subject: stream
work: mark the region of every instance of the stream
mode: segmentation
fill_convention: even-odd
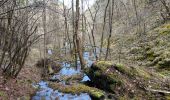
[[[71,94],[63,93],[53,89],[48,86],[48,82],[44,81],[40,81],[40,82],[36,84],[34,82],[33,87],[38,88],[38,90],[35,95],[36,96],[33,96],[32,100],[91,100],[91,96],[90,98],[89,94],[85,93],[77,94]],[[62,69],[57,73],[51,77],[51,80],[54,80],[60,82],[64,85],[66,85],[66,82],[62,80],[61,79],[62,76],[70,76],[80,74],[84,75],[83,76],[83,78],[78,82],[83,82],[90,81],[89,77],[82,72],[81,73],[81,69],[79,66],[78,69],[75,68],[71,66],[71,64],[67,62],[62,62],[61,65],[62,65]],[[87,66],[90,67],[94,61],[92,60],[94,57],[94,55],[90,55],[90,52],[84,52],[83,56],[86,62],[87,62]],[[80,63],[78,60],[78,65],[80,65]]]

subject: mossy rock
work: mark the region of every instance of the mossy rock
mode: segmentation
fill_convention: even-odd
[[[67,93],[78,94],[83,93],[87,93],[93,98],[98,99],[96,100],[104,98],[105,92],[96,88],[87,86],[83,84],[75,83],[77,84],[68,85],[64,85],[56,83],[52,83],[48,84],[51,85],[49,86],[56,90],[59,90],[60,92]]]
[[[90,78],[92,83],[96,85],[94,86],[96,86],[101,89],[106,90],[110,92],[113,92],[114,94],[114,88],[112,88],[120,85],[122,85],[122,81],[119,76],[119,75],[115,73],[115,71],[114,64],[112,62],[108,61],[99,61],[95,63],[90,67],[92,68],[89,68],[85,69],[85,72],[89,78]]]
[[[92,83],[93,84],[98,88],[108,91],[112,93],[119,91],[121,89],[126,89],[127,86],[128,88],[128,82],[131,81],[138,79],[140,79],[144,81],[148,81],[151,77],[151,76],[148,72],[141,68],[131,67],[125,66],[122,64],[113,64],[112,62],[106,61],[99,61],[95,63],[91,66],[91,68],[86,69],[85,72],[89,77]]]

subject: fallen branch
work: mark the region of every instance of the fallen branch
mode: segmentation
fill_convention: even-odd
[[[170,94],[170,91],[163,90],[159,90],[148,88],[145,90],[152,92],[156,92],[166,94]]]

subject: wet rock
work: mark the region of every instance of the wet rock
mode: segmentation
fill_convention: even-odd
[[[56,82],[61,82],[61,78],[60,75],[53,75],[50,79],[49,77],[49,81]]]

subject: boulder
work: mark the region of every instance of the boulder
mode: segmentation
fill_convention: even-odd
[[[93,84],[95,84],[95,86],[101,89],[106,90],[112,92],[114,92],[115,87],[122,85],[122,80],[120,79],[119,78],[117,74],[115,74],[115,69],[114,65],[115,66],[112,62],[104,61],[100,61],[95,63],[90,67],[92,68],[89,68],[85,69],[85,72],[90,79]]]
[[[113,64],[112,62],[108,61],[99,61],[95,63],[89,68],[85,69],[85,72],[90,79],[91,81],[92,86],[94,86],[101,89],[109,92],[114,93],[118,95],[126,95],[126,94],[130,95],[135,94],[135,91],[143,91],[144,87],[145,89],[145,85],[144,83],[148,81],[150,78],[150,74],[143,70],[139,68],[134,67],[130,67],[124,66],[120,64]]]

